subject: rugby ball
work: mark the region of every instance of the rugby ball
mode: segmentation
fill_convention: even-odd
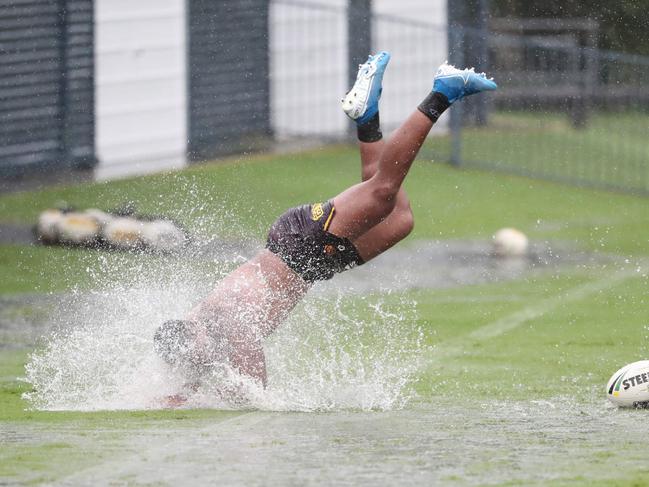
[[[493,252],[496,256],[503,257],[520,257],[527,254],[529,245],[529,241],[526,235],[522,232],[513,228],[502,228],[495,233],[493,237]]]
[[[141,238],[143,242],[149,249],[161,252],[171,252],[182,248],[186,242],[186,236],[175,224],[170,221],[162,220],[156,220],[143,223],[141,231]]]
[[[85,210],[84,214],[92,218],[103,228],[114,219],[114,216],[99,209],[92,208]]]
[[[649,360],[643,360],[626,365],[614,373],[608,382],[606,390],[608,398],[615,404],[621,407],[645,407],[649,406]]]

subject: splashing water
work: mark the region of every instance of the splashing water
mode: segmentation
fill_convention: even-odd
[[[26,379],[34,388],[24,396],[34,408],[52,410],[95,410],[160,408],[163,398],[181,391],[186,379],[168,367],[153,351],[153,333],[163,321],[183,316],[209,291],[216,281],[241,260],[239,255],[219,256],[205,265],[205,255],[198,256],[190,249],[181,257],[146,256],[140,261],[128,255],[114,255],[100,259],[100,269],[93,272],[93,280],[102,285],[92,292],[75,292],[52,319],[55,330],[32,355],[26,367]],[[186,407],[231,408],[313,411],[353,409],[368,410],[389,410],[403,407],[413,395],[411,386],[422,350],[422,332],[417,328],[413,302],[404,299],[396,304],[387,305],[378,298],[345,299],[340,291],[327,286],[323,294],[316,288],[264,344],[270,381],[265,389],[253,380],[247,380],[226,366],[216,367],[189,398]]]

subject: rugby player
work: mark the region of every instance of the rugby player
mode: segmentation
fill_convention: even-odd
[[[441,114],[452,104],[466,96],[498,87],[493,81],[471,69],[460,70],[444,62],[434,77],[432,90],[418,107],[387,141],[383,140],[379,120],[379,101],[382,90],[382,79],[390,58],[388,52],[379,52],[360,65],[355,83],[342,101],[343,111],[356,122],[362,168],[362,181],[327,201],[292,208],[279,217],[270,229],[265,249],[221,280],[212,292],[183,319],[167,321],[155,332],[154,343],[157,353],[170,365],[195,372],[208,369],[216,363],[226,363],[240,374],[252,378],[265,386],[267,379],[262,340],[276,329],[316,281],[329,279],[336,274],[367,262],[405,238],[413,229],[413,217],[407,196],[401,186],[425,138]]]

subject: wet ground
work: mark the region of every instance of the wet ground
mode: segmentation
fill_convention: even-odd
[[[599,403],[575,405],[563,398],[525,403],[488,401],[478,404],[461,404],[443,398],[433,403],[393,412],[358,413],[348,412],[317,414],[253,412],[227,413],[212,419],[136,428],[127,432],[118,428],[93,430],[73,425],[4,425],[2,433],[5,443],[33,447],[48,443],[76,446],[84,451],[85,460],[78,459],[73,471],[57,481],[56,485],[94,485],[99,478],[104,484],[188,485],[217,483],[221,485],[489,485],[505,482],[525,485],[560,481],[588,484],[590,480],[616,479],[621,471],[637,469],[644,461],[645,442],[649,427],[641,418],[644,412],[615,410]],[[24,475],[24,480],[39,478],[39,471]],[[66,472],[66,465],[59,465],[59,472]]]
[[[216,483],[223,485],[463,485],[573,483],[588,485],[591,480],[616,479],[619,471],[643,472],[645,446],[649,428],[644,411],[618,410],[601,399],[601,391],[592,391],[585,403],[561,397],[538,401],[478,401],[441,395],[413,401],[406,409],[383,412],[280,413],[259,411],[215,412],[212,418],[177,421],[146,421],[93,429],[83,422],[37,423],[0,423],[1,444],[11,450],[31,452],[51,448],[50,463],[31,469],[26,465],[19,477],[22,482],[41,481],[46,473],[59,485],[93,485],[97,483],[183,485]],[[563,246],[535,246],[527,258],[501,259],[491,256],[488,241],[449,241],[445,242],[413,242],[408,246],[398,247],[371,263],[319,286],[319,291],[362,293],[419,288],[445,288],[520,278],[538,272],[601,263],[604,257],[572,252]],[[3,347],[29,348],[49,331],[51,314],[78,301],[80,295],[63,294],[0,296],[0,354]],[[219,248],[204,248],[205,255],[250,255],[256,248],[221,243]],[[441,360],[453,351],[452,346],[437,357]]]
[[[374,260],[325,284],[325,286],[341,288],[349,292],[364,293],[375,291],[389,291],[415,289],[436,289],[462,286],[517,279],[538,271],[558,269],[563,266],[576,265],[591,265],[601,261],[604,257],[576,251],[565,245],[534,244],[527,255],[522,257],[496,257],[491,252],[491,241],[449,240],[447,241],[416,241],[391,249]]]
[[[578,252],[563,244],[534,244],[527,256],[504,258],[492,255],[490,241],[449,240],[445,241],[414,241],[394,248],[369,263],[337,276],[330,281],[317,284],[313,292],[320,294],[326,292],[352,294],[364,294],[372,292],[406,291],[412,289],[439,289],[516,279],[538,272],[556,270],[566,266],[587,266],[613,260],[613,257]],[[49,329],[49,317],[54,313],[74,304],[80,300],[79,294],[52,293],[44,294],[0,295],[0,348],[30,346]],[[199,245],[193,251],[193,255],[207,259],[217,258],[229,261],[243,261],[253,255],[261,247],[257,244],[226,241],[216,241]],[[15,232],[14,237],[19,239],[20,235]]]

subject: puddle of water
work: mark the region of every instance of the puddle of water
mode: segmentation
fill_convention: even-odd
[[[397,313],[386,308],[378,297],[371,303],[364,302],[354,305],[339,297],[320,297],[316,294],[306,300],[265,344],[269,367],[269,386],[265,389],[226,369],[216,369],[204,378],[198,391],[192,394],[187,406],[192,407],[306,411],[347,409],[384,410],[403,407],[411,397],[409,386],[417,369],[423,334],[415,323],[414,304],[405,298]],[[160,408],[164,397],[181,391],[187,379],[169,368],[154,354],[153,335],[158,325],[171,316],[183,316],[208,287],[203,279],[181,280],[176,273],[163,279],[155,268],[138,274],[138,278],[126,279],[120,272],[120,279],[101,291],[68,296],[63,307],[51,316],[52,330],[32,354],[26,368],[26,378],[35,390],[24,396],[34,408],[52,410],[99,410]],[[219,399],[218,391],[232,388],[243,391],[244,400]]]
[[[533,244],[528,256],[501,258],[491,255],[491,242],[485,241],[449,240],[451,241],[416,241],[404,246],[397,246],[369,263],[336,278],[335,282],[324,283],[324,286],[342,288],[347,292],[360,294],[374,291],[420,289],[438,289],[517,279],[536,271],[559,269],[566,266],[585,265],[592,265],[603,262],[608,257],[578,252],[564,245]]]
[[[342,412],[314,414],[251,412],[220,422],[206,421],[129,430],[118,443],[111,437],[113,455],[106,461],[77,473],[59,483],[73,485],[99,478],[114,482],[157,483],[210,483],[217,477],[222,485],[480,485],[517,481],[522,483],[564,481],[580,477],[585,485],[589,479],[603,480],[643,471],[646,438],[649,428],[642,411],[619,410],[608,405],[604,398],[594,396],[589,403],[576,403],[567,398],[523,402],[489,401],[473,404],[444,400],[414,405],[404,410],[387,412]],[[101,431],[90,435],[90,449],[101,450],[108,441]],[[54,432],[50,434],[59,441],[76,442],[74,431]]]
[[[197,393],[193,394],[187,406],[195,407],[314,411],[347,409],[380,410],[401,409],[410,399],[409,386],[419,366],[418,360],[428,352],[422,348],[423,333],[416,324],[416,304],[405,299],[397,312],[387,309],[378,298],[372,303],[345,304],[343,297],[351,293],[363,294],[370,291],[444,287],[519,277],[535,269],[584,261],[584,256],[538,248],[526,259],[497,259],[490,257],[487,242],[419,242],[415,247],[397,248],[369,264],[316,287],[309,297],[265,345],[269,366],[269,387],[264,389],[227,371],[217,371],[205,380]],[[18,342],[25,343],[49,326],[54,330],[43,339],[27,365],[26,374],[35,391],[25,396],[35,408],[62,410],[143,409],[160,407],[160,399],[182,389],[185,378],[167,368],[153,352],[152,337],[158,324],[172,317],[183,316],[209,289],[215,277],[212,273],[189,271],[179,262],[164,260],[159,267],[136,266],[126,269],[113,261],[95,277],[101,290],[43,298],[44,309],[58,304],[56,311],[34,320],[39,326],[24,326],[29,319],[15,320],[5,306],[0,316],[0,329],[4,334],[18,333]],[[215,273],[223,273],[233,262],[241,259],[241,248],[217,248],[222,260]],[[241,403],[214,399],[225,384],[245,391],[246,400]]]

